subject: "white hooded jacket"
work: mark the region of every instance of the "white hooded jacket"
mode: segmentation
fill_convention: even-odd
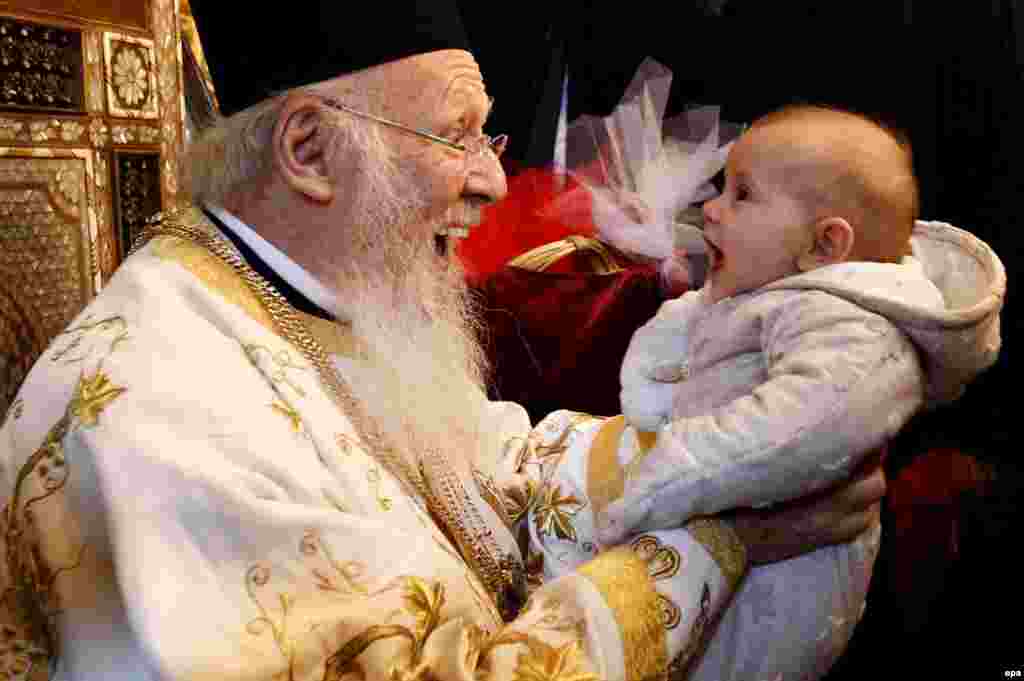
[[[918,221],[912,237],[913,255],[897,265],[859,262],[837,264],[787,278],[709,305],[703,289],[665,303],[656,316],[634,335],[621,370],[623,414],[637,430],[658,432],[654,446],[630,463],[623,497],[608,507],[601,540],[607,542],[638,531],[675,526],[687,518],[742,506],[759,506],[799,497],[845,478],[863,455],[893,436],[918,409],[953,401],[977,374],[994,363],[1000,347],[999,317],[1006,286],[1004,267],[990,248],[975,236],[945,223]]]

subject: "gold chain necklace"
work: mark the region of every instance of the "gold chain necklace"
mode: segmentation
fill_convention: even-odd
[[[412,499],[421,499],[484,582],[504,618],[511,619],[519,608],[525,588],[525,573],[520,558],[501,551],[491,529],[480,514],[450,462],[442,452],[434,451],[418,468],[410,465],[392,448],[355,399],[344,379],[331,363],[326,351],[292,307],[274,287],[248,265],[230,244],[210,229],[197,226],[205,223],[205,216],[192,206],[171,212],[158,213],[149,220],[131,248],[129,256],[140,250],[154,237],[163,236],[176,237],[199,245],[231,268],[244,282],[270,316],[279,335],[297,348],[306,360],[315,367],[322,386],[339,409],[350,419],[369,453],[397,479]],[[191,221],[183,219],[189,211],[193,213]],[[423,473],[429,467],[429,476]]]

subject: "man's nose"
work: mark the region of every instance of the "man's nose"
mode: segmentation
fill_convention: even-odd
[[[478,196],[492,203],[499,201],[507,195],[507,183],[505,174],[500,162],[493,154],[485,153],[469,160],[469,172],[463,194]]]

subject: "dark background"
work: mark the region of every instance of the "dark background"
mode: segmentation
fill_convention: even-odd
[[[837,105],[873,115],[908,133],[921,186],[922,218],[951,222],[989,242],[1007,268],[1008,290],[1003,316],[1003,348],[998,364],[979,379],[956,405],[919,416],[893,444],[887,466],[892,478],[926,452],[949,447],[968,455],[989,481],[958,494],[951,521],[955,532],[948,565],[919,565],[922,583],[932,580],[931,595],[924,601],[893,591],[886,562],[899,554],[890,532],[884,542],[866,616],[847,655],[829,679],[874,678],[892,664],[937,678],[1002,678],[1001,670],[1024,666],[1019,635],[1022,560],[1014,558],[1021,534],[1020,394],[1021,318],[1017,290],[1022,257],[1020,212],[1024,194],[1024,16],[1020,0],[807,2],[790,0],[719,0],[720,9],[695,0],[688,3],[521,2],[500,7],[463,1],[463,19],[496,106],[489,131],[511,133],[507,170],[551,162],[564,67],[569,66],[569,120],[582,113],[606,115],[614,108],[641,61],[649,55],[672,69],[674,76],[669,115],[689,104],[720,104],[724,120],[744,123],[782,104],[798,101]]]

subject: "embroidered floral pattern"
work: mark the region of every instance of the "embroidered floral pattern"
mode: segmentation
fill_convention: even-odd
[[[648,564],[649,573],[654,580],[665,580],[674,577],[682,566],[683,560],[678,550],[671,546],[663,545],[661,541],[650,535],[642,535],[634,540],[631,544],[633,551]]]
[[[284,416],[289,422],[292,429],[295,433],[303,433],[303,424],[301,416],[297,410],[280,400],[276,400],[269,405],[275,412]]]
[[[467,628],[467,654],[465,660],[467,668],[475,670],[491,651],[500,646],[520,644],[527,648],[518,656],[514,679],[573,681],[584,681],[597,680],[598,676],[581,669],[581,642],[585,635],[585,624],[583,619],[564,614],[564,604],[557,599],[546,599],[538,606],[531,598],[523,608],[523,616],[528,618],[528,613],[538,609],[540,618],[531,625],[537,629],[566,633],[573,639],[558,648],[535,637],[506,626],[494,635],[473,625]]]
[[[556,413],[546,418],[544,422],[531,432],[516,455],[516,471],[522,471],[527,465],[536,465],[540,467],[542,477],[555,468],[571,444],[572,439],[582,425],[596,421],[604,420],[584,413],[564,411]]]
[[[390,511],[393,506],[393,500],[382,493],[382,483],[380,470],[375,467],[368,470],[367,475],[367,479],[373,488],[378,504],[382,511]]]
[[[532,647],[520,655],[514,677],[515,681],[599,681],[598,675],[580,668],[580,643],[573,641],[557,648],[545,645]]]
[[[76,428],[96,426],[103,411],[124,392],[125,388],[115,385],[98,366],[92,374],[82,373],[63,417],[53,426],[40,446],[19,470],[11,499],[0,515],[0,526],[5,540],[6,566],[10,580],[1,597],[15,621],[0,628],[0,672],[10,679],[25,678],[39,665],[46,664],[49,658],[58,655],[53,620],[60,612],[61,606],[57,583],[62,575],[81,566],[87,545],[78,546],[74,559],[59,567],[52,566],[34,538],[36,509],[64,489],[70,473],[64,446],[66,435]]]
[[[578,537],[572,519],[586,504],[571,494],[562,494],[560,486],[549,482],[545,484],[542,490],[540,499],[535,510],[535,518],[538,534],[552,536],[561,539],[576,542]]]
[[[577,639],[583,639],[585,635],[585,623],[582,619],[564,614],[564,605],[557,598],[547,598],[538,606],[530,606],[526,608],[527,611],[534,607],[538,608],[541,615],[535,626],[548,630],[574,634]]]
[[[292,593],[277,592],[267,595],[274,572],[270,565],[260,562],[250,566],[246,574],[245,584],[247,593],[259,614],[246,625],[246,631],[253,636],[261,636],[269,631],[279,651],[286,660],[292,662],[296,641],[289,627],[289,618],[296,602],[296,596]],[[299,552],[309,572],[313,585],[318,593],[329,595],[345,600],[368,596],[368,591],[362,580],[365,573],[365,566],[357,562],[338,563],[315,530],[307,530],[299,543]]]
[[[125,388],[114,385],[110,380],[98,367],[93,375],[89,376],[83,373],[78,383],[75,394],[68,409],[69,415],[82,426],[95,426],[101,412],[112,402],[125,392]]]
[[[426,581],[417,577],[408,577],[406,581],[403,596],[407,612],[414,617],[416,623],[414,631],[415,646],[414,651],[414,657],[418,657],[421,652],[425,641],[441,622],[441,611],[445,603],[445,594],[443,585],[439,583],[428,585]]]
[[[129,339],[126,320],[121,316],[113,316],[94,321],[92,315],[88,315],[78,324],[65,330],[57,338],[68,342],[62,345],[54,344],[55,348],[50,358],[51,362],[69,364],[81,362],[92,357],[94,352],[99,349],[106,355],[112,353],[123,343]],[[109,341],[106,348],[99,348],[89,343],[90,340],[97,343],[102,339]]]
[[[441,614],[446,598],[443,584],[436,582],[432,583],[418,577],[406,577],[403,581],[403,600],[406,613],[414,618],[415,624],[412,629],[402,625],[377,625],[369,627],[357,636],[351,639],[336,653],[328,659],[324,681],[340,679],[351,670],[357,657],[376,642],[397,637],[406,638],[412,643],[413,651],[409,662],[404,671],[396,668],[393,673],[396,679],[420,679],[425,671],[421,657],[426,642],[442,622]]]
[[[689,665],[696,653],[702,646],[709,627],[710,619],[711,594],[709,585],[704,582],[700,604],[700,609],[697,615],[686,646],[672,661],[669,666],[669,678],[673,681],[682,681],[687,678]]]
[[[272,382],[277,385],[284,385],[288,387],[301,397],[307,396],[305,390],[290,377],[289,371],[308,372],[308,367],[299,362],[288,350],[281,350],[275,353],[265,346],[257,344],[243,344],[243,349],[247,357],[254,366],[264,371]]]
[[[537,484],[530,478],[524,478],[522,483],[505,487],[503,494],[504,506],[508,513],[511,524],[514,525],[524,518],[537,500]]]

